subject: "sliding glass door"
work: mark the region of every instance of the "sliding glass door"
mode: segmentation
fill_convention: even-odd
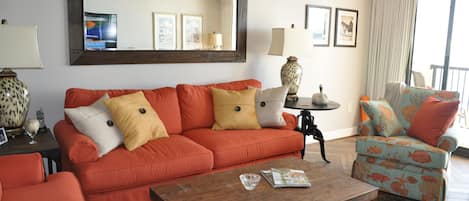
[[[420,0],[418,3],[414,49],[412,64],[411,85],[444,90],[457,91],[460,93],[460,111],[455,125],[469,129],[469,54],[467,49],[469,48],[469,0]],[[469,138],[463,142],[463,146],[469,148]]]

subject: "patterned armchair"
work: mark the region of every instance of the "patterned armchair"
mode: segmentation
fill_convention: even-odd
[[[445,200],[447,183],[447,178],[446,174],[451,153],[457,149],[458,145],[458,140],[465,134],[463,129],[451,128],[439,139],[438,147],[434,147],[412,137],[406,136],[383,137],[375,135],[377,133],[370,120],[367,120],[360,125],[360,133],[364,136],[359,137],[356,143],[357,158],[354,162],[352,173],[352,177],[363,181],[378,187],[383,191],[419,200]],[[399,121],[405,129],[409,128],[412,120],[421,105],[429,96],[433,96],[439,99],[446,100],[457,100],[460,95],[456,92],[440,91],[436,90],[408,87],[403,84],[397,83],[390,83],[386,85],[385,98],[390,104],[398,117]]]

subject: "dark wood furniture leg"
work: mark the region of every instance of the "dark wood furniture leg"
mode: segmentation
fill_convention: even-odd
[[[310,112],[306,110],[302,110],[298,116],[298,119],[301,119],[301,126],[298,130],[303,133],[304,137],[304,147],[302,151],[301,150],[302,158],[303,158],[305,154],[306,144],[306,136],[312,135],[314,139],[319,141],[320,145],[322,159],[326,162],[329,163],[331,162],[326,159],[325,153],[324,138],[321,131],[318,129],[317,125],[314,124],[314,117]]]
[[[61,163],[60,152],[57,148],[56,150],[52,150],[44,151],[41,152],[42,157],[48,158],[47,159],[49,174],[53,174],[53,160],[56,164],[56,171],[59,172],[61,171]]]

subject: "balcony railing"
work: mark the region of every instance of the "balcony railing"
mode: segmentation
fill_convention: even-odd
[[[469,67],[449,67],[448,73],[447,84],[446,90],[452,91],[456,91],[460,93],[460,109],[458,121],[461,126],[468,128],[469,126],[469,116],[468,112],[469,104]],[[443,78],[444,67],[439,65],[431,65],[432,73],[432,87],[435,89],[441,89]]]

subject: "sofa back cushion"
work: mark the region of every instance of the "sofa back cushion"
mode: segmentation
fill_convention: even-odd
[[[93,103],[101,97],[107,92],[111,98],[114,97],[134,93],[142,90],[146,98],[158,115],[164,124],[169,134],[178,134],[182,133],[180,110],[178,102],[178,98],[177,93],[175,88],[166,87],[164,88],[149,90],[128,89],[124,90],[95,90],[72,88],[67,90],[65,99],[65,103],[64,108],[72,108],[89,105]],[[65,115],[66,120],[71,123],[70,119]]]
[[[449,101],[454,101],[459,100],[459,93],[457,92],[436,90],[431,89],[408,87],[392,87],[394,88],[386,87],[386,94],[399,94],[399,105],[397,106],[391,103],[396,101],[389,100],[386,96],[386,100],[390,101],[391,106],[392,105],[395,112],[398,117],[400,122],[405,129],[409,129],[412,122],[417,112],[420,108],[422,104],[427,98],[431,96],[436,98],[440,100]]]
[[[211,87],[216,88],[228,90],[241,90],[246,89],[250,86],[258,88],[261,88],[261,82],[257,80],[252,79],[246,80],[223,83],[214,84],[206,85],[195,85],[181,84],[176,86],[181,111],[182,129],[185,131],[196,128],[210,128],[214,123],[213,101],[211,91]]]

